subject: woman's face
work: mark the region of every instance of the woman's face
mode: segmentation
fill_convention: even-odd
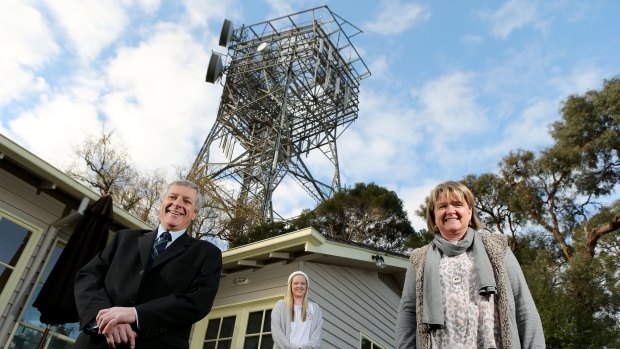
[[[304,297],[307,290],[307,283],[305,277],[302,275],[295,275],[292,280],[291,286],[291,290],[294,298],[302,298]]]
[[[464,202],[459,199],[455,196],[442,195],[438,199],[435,205],[434,212],[434,221],[442,237],[447,240],[453,240],[462,239],[466,233],[470,221],[472,216],[472,209]]]

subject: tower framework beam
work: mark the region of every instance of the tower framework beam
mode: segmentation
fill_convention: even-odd
[[[221,74],[226,76],[221,99],[215,123],[207,137],[191,169],[191,174],[198,183],[210,182],[210,189],[218,188],[213,201],[232,216],[237,208],[250,206],[259,207],[259,221],[273,220],[272,196],[275,189],[288,174],[293,177],[312,198],[319,202],[328,198],[340,189],[340,169],[338,161],[336,141],[341,134],[358,116],[359,92],[360,80],[370,76],[370,72],[351,42],[352,37],[362,31],[334,13],[327,6],[323,6],[232,30],[232,24],[226,20],[222,34],[227,50]],[[315,153],[322,154],[333,171],[330,176],[314,177],[305,159]],[[207,77],[215,75],[219,80],[218,72],[207,72]]]

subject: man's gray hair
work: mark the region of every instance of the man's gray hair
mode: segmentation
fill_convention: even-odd
[[[163,201],[164,197],[168,192],[171,187],[176,185],[188,187],[194,189],[196,192],[195,212],[198,213],[202,207],[203,199],[199,186],[193,182],[185,179],[180,179],[172,182],[167,185],[166,189],[163,194],[161,200]]]

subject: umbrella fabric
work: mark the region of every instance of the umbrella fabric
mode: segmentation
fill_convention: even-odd
[[[74,282],[77,271],[105,247],[108,239],[108,231],[112,220],[113,208],[113,201],[110,195],[105,195],[91,205],[86,211],[78,223],[52,271],[50,273],[33,305],[41,312],[40,322],[50,325],[78,322],[78,314],[74,298]]]

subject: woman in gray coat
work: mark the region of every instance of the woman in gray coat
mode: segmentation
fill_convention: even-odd
[[[505,235],[479,231],[481,224],[475,212],[473,193],[461,183],[450,181],[439,185],[432,190],[426,209],[427,228],[435,233],[434,242],[413,251],[408,269],[398,314],[396,333],[396,348],[481,348],[485,349],[530,348],[545,348],[545,342],[541,321],[518,262],[508,246]]]
[[[322,318],[322,314],[318,305],[308,300],[309,278],[304,272],[296,271],[289,276],[287,286],[287,291],[284,299],[277,302],[272,311],[271,316],[271,326],[272,336],[274,343],[274,349],[316,349],[321,347]]]

